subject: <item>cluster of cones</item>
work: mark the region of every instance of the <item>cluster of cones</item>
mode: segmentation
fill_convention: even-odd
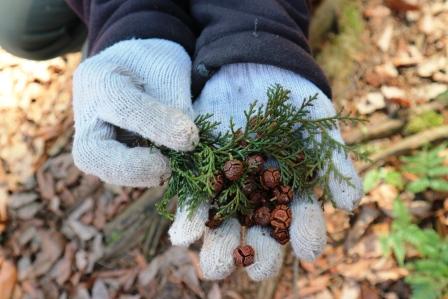
[[[217,196],[225,189],[229,182],[234,182],[241,179],[240,188],[247,198],[252,207],[245,213],[239,213],[238,218],[242,226],[249,227],[256,225],[270,227],[271,231],[271,236],[280,244],[285,245],[289,240],[289,228],[291,224],[291,211],[288,205],[292,201],[294,192],[290,186],[281,184],[281,174],[279,169],[271,167],[264,169],[265,158],[260,154],[250,156],[244,161],[233,159],[226,162],[221,173],[216,175],[213,183],[214,191]],[[253,248],[247,244],[234,249],[234,260],[236,265],[241,266],[247,266],[253,263],[255,253]],[[216,207],[209,210],[209,218],[206,224],[209,228],[214,229],[220,226],[224,220],[218,216]]]

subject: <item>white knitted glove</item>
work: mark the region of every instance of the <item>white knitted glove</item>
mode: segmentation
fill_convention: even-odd
[[[243,112],[248,108],[250,103],[257,99],[259,104],[265,104],[267,100],[266,89],[276,83],[280,84],[291,91],[291,99],[296,105],[300,105],[305,97],[318,94],[318,98],[310,112],[310,118],[320,118],[334,115],[335,111],[331,102],[313,83],[292,72],[272,66],[255,64],[232,64],[223,67],[208,81],[199,98],[194,104],[196,114],[214,113],[213,120],[221,122],[219,131],[228,131],[230,117],[234,118],[236,128],[245,126],[245,118]],[[240,223],[235,219],[229,219],[216,229],[208,229],[204,225],[208,217],[208,205],[203,205],[191,218],[187,217],[187,212],[183,210],[177,211],[175,220],[169,232],[173,244],[187,246],[204,235],[203,247],[200,253],[200,263],[204,276],[209,279],[222,279],[229,275],[235,268],[232,255],[234,249],[240,245]],[[326,230],[323,214],[319,203],[314,199],[310,202],[296,193],[290,207],[292,212],[292,223],[290,229],[291,245],[297,257],[309,261],[315,259],[323,250],[326,243]],[[255,263],[245,268],[247,272],[252,279],[257,281],[265,279],[276,274],[282,264],[282,246],[270,237],[269,229],[255,225],[247,230],[246,243],[255,249]],[[341,173],[350,178],[356,188],[333,178],[330,182],[330,187],[337,207],[349,211],[356,207],[362,195],[362,185],[350,160],[342,153],[334,152],[333,157],[333,162]],[[331,131],[332,137],[342,142],[341,136],[338,130]]]
[[[197,128],[192,120],[193,113],[190,89],[191,59],[182,46],[170,41],[159,39],[149,39],[145,40],[129,40],[120,42],[81,63],[73,77],[73,103],[75,123],[75,134],[72,154],[76,165],[85,172],[97,176],[106,182],[114,184],[138,187],[149,187],[158,185],[169,177],[171,173],[168,159],[155,149],[140,147],[130,148],[115,140],[117,127],[136,133],[157,144],[181,151],[192,150],[199,139]]]

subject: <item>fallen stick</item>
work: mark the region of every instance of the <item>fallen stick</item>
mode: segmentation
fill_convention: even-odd
[[[434,101],[423,105],[417,106],[412,108],[407,111],[397,119],[386,119],[380,123],[370,124],[366,126],[358,128],[353,129],[350,133],[344,136],[344,139],[347,144],[353,144],[386,137],[390,136],[401,131],[404,126],[405,126],[412,116],[417,115],[430,110],[441,111],[447,107],[448,103],[444,101]]]
[[[372,124],[365,127],[355,129],[348,135],[343,138],[347,144],[353,144],[375,139],[386,137],[394,134],[398,132],[403,128],[406,123],[406,121],[402,119],[389,119],[379,124]]]
[[[104,254],[99,264],[111,261],[113,259],[124,256],[134,247],[144,242],[144,252],[149,255],[154,255],[159,242],[160,236],[167,227],[168,222],[161,217],[156,210],[154,205],[163,196],[164,188],[150,188],[124,211],[105,226],[104,231],[106,245],[104,250]]]
[[[364,172],[373,166],[391,156],[401,154],[405,152],[419,148],[429,143],[438,141],[439,140],[448,139],[448,125],[445,125],[434,128],[409,136],[394,144],[382,151],[374,154],[370,156],[371,163],[367,163],[363,164],[358,168],[360,172]]]

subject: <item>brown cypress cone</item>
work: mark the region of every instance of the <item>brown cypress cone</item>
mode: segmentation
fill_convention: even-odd
[[[257,185],[254,178],[252,177],[248,177],[248,178],[244,180],[242,184],[241,189],[246,196],[250,196],[252,193],[256,191],[257,187]]]
[[[208,219],[205,224],[207,227],[211,229],[215,229],[221,225],[223,221],[223,219],[217,215],[217,210],[215,209],[209,209]]]
[[[257,173],[261,172],[262,169],[265,162],[265,160],[263,156],[259,154],[255,154],[257,155],[252,155],[247,158],[246,161],[249,171]]]
[[[249,195],[248,199],[251,204],[256,205],[262,205],[266,204],[268,200],[263,191],[259,190],[257,190]]]
[[[280,183],[281,179],[281,174],[279,170],[275,168],[268,168],[262,172],[260,179],[262,186],[267,189],[273,189],[277,187]]]
[[[224,174],[227,179],[231,181],[235,181],[237,180],[243,175],[244,171],[244,166],[241,160],[232,159],[234,160],[229,160],[225,163],[223,168]]]
[[[250,213],[244,214],[238,214],[238,218],[242,226],[250,227],[254,225],[255,224],[254,217],[254,212],[252,211],[248,212]]]
[[[275,189],[274,189],[273,193],[276,199],[279,204],[288,204],[292,201],[293,197],[293,191],[291,187],[289,186],[280,186]]]
[[[286,205],[277,205],[271,213],[270,218],[270,222],[271,226],[275,229],[288,229],[291,224],[291,212],[290,208]]]
[[[221,192],[224,187],[225,183],[225,179],[223,174],[222,173],[218,173],[214,178],[213,185],[214,192],[217,194]]]
[[[290,238],[289,232],[288,229],[272,229],[271,232],[271,237],[275,239],[276,241],[282,245],[284,245],[289,242]]]
[[[263,206],[255,210],[254,216],[254,220],[256,224],[263,226],[267,225],[270,223],[271,215],[270,209],[267,207]]]
[[[246,267],[254,263],[255,252],[253,248],[249,245],[243,245],[245,246],[240,246],[235,249],[233,253],[234,262],[236,266],[239,266]]]

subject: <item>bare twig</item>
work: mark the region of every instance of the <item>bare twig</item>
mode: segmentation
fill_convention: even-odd
[[[409,136],[381,151],[372,155],[370,158],[371,162],[370,164],[364,164],[359,167],[359,170],[362,172],[391,156],[401,154],[408,151],[419,148],[429,143],[448,138],[448,125],[438,127],[434,128]]]
[[[380,123],[374,123],[370,124],[366,127],[361,127],[354,129],[348,134],[343,138],[347,144],[353,144],[376,139],[380,138],[384,138],[392,135],[399,132],[404,127],[411,117],[422,113],[427,111],[434,110],[441,111],[447,107],[448,103],[443,101],[434,101],[423,105],[417,106],[412,108],[407,111],[397,119],[387,119]]]
[[[390,119],[378,124],[371,124],[365,127],[359,128],[352,131],[350,135],[345,136],[345,142],[348,144],[353,144],[369,140],[385,137],[392,135],[398,132],[403,128],[406,123],[406,121],[402,119]]]
[[[131,248],[144,241],[144,248],[146,255],[153,255],[159,242],[160,236],[163,231],[167,226],[167,222],[163,220],[154,207],[155,203],[161,198],[164,188],[150,188],[141,197],[113,220],[107,224],[104,230],[106,245],[102,262],[109,260],[127,253]]]

